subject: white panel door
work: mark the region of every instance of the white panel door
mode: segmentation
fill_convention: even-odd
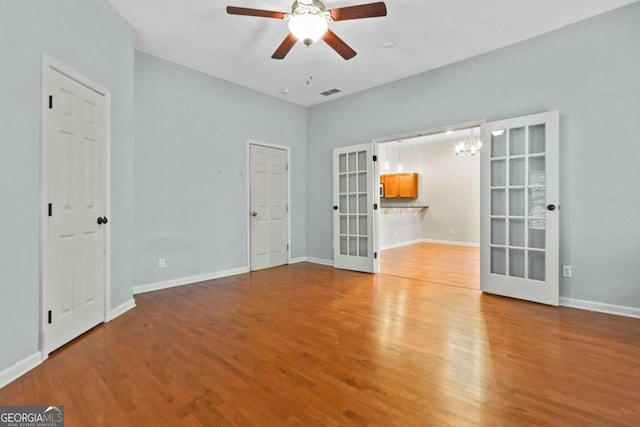
[[[251,271],[283,265],[288,263],[288,187],[287,164],[287,150],[252,144],[250,144],[250,216],[250,235]]]
[[[81,84],[47,67],[46,74],[46,86],[50,91],[51,97],[44,131],[47,157],[47,172],[49,207],[47,246],[47,274],[45,282],[45,299],[46,337],[45,350],[49,352],[61,346],[105,320],[105,264],[106,258],[105,235],[105,211],[107,152],[107,114],[105,97]]]
[[[486,292],[553,305],[559,305],[559,112],[550,112],[489,123],[482,126],[482,140],[484,144],[481,155],[481,289]]]
[[[374,202],[374,190],[373,143],[352,146],[333,149],[333,237],[334,267],[336,268],[368,272],[374,272],[373,218]]]

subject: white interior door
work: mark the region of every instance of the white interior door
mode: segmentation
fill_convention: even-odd
[[[50,97],[44,131],[46,148],[49,212],[46,256],[47,262],[44,296],[46,348],[47,353],[61,346],[105,320],[105,273],[106,251],[105,240],[106,214],[107,132],[107,104],[104,96],[47,66],[45,78]]]
[[[485,144],[482,149],[481,190],[481,289],[486,292],[558,306],[559,300],[559,134],[559,112],[549,112],[489,123],[482,126],[482,140]]]
[[[287,150],[260,145],[250,144],[250,241],[251,271],[283,265],[288,263],[288,195]]]
[[[374,272],[374,249],[373,228],[374,192],[373,143],[337,148],[333,150],[333,227],[334,267],[344,269],[368,272]]]

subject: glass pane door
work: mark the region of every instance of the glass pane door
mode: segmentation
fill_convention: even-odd
[[[558,295],[557,285],[558,281],[558,227],[557,200],[558,196],[557,145],[557,112],[537,115],[487,124],[483,129],[483,139],[490,141],[484,151],[483,170],[483,202],[483,225],[482,240],[483,290],[504,295],[557,305]]]
[[[345,147],[334,149],[334,267],[363,271],[373,271],[372,241],[371,237],[372,229],[372,207],[373,203],[372,166],[372,144],[365,144],[357,146]]]

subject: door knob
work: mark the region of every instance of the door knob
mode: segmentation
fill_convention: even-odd
[[[334,205],[333,208],[334,210],[338,210],[338,206],[336,205]]]
[[[252,217],[256,217],[258,215],[257,212],[253,211],[251,214]]]
[[[549,204],[547,207],[548,210],[550,211],[554,211],[556,209],[556,205],[553,204]]]
[[[105,217],[98,217],[97,222],[98,225],[106,224],[108,223],[108,219]]]

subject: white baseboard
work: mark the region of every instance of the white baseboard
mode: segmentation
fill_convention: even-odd
[[[312,257],[307,257],[304,259],[308,262],[323,265],[329,266],[333,267],[334,264],[332,260],[329,260]]]
[[[577,299],[564,297],[560,297],[560,305],[562,306],[598,312],[636,318],[640,318],[640,308],[628,307],[596,302]]]
[[[38,352],[26,358],[7,368],[0,372],[0,389],[7,385],[28,372],[42,363],[43,359],[42,354],[39,350]]]
[[[186,285],[226,277],[246,273],[250,270],[246,267],[242,267],[240,268],[227,270],[223,271],[200,275],[182,278],[174,279],[166,281],[144,285],[133,287],[133,295],[169,288]]]
[[[391,249],[401,247],[418,243],[420,243],[424,240],[420,239],[409,241],[408,241],[391,244],[386,245],[382,245],[380,246],[380,250]]]
[[[107,321],[110,321],[118,317],[128,311],[132,309],[136,306],[135,301],[132,297],[131,299],[111,310],[111,312],[109,313]]]
[[[306,261],[306,258],[304,257],[298,257],[296,258],[292,258],[289,263],[292,264],[294,264],[304,262]]]
[[[465,242],[451,241],[443,240],[425,239],[421,239],[420,242],[425,243],[445,244],[450,245],[464,246],[471,247],[479,247],[479,243]]]

